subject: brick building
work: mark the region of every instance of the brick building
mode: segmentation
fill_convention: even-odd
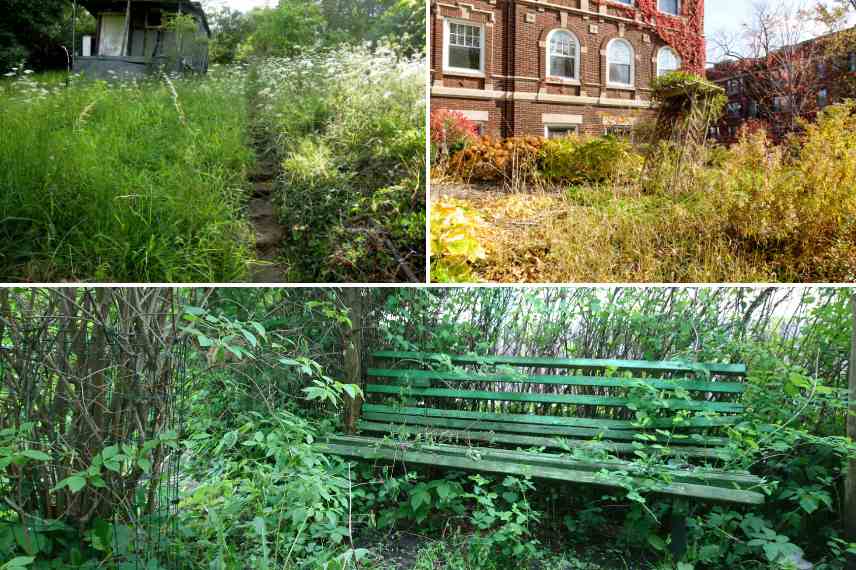
[[[666,43],[656,23],[665,15],[666,21],[688,26],[703,63],[703,0],[432,0],[430,25],[431,79],[431,109],[445,108],[460,111],[478,124],[484,134],[503,136],[530,134],[558,137],[572,131],[591,134],[626,134],[640,118],[653,115],[650,88],[653,77],[683,67],[679,51]],[[638,8],[635,3],[654,5],[655,15]],[[690,19],[689,5],[699,12]]]
[[[711,128],[711,136],[720,142],[727,143],[735,142],[741,127],[749,121],[763,122],[774,140],[780,140],[794,129],[792,118],[796,116],[812,120],[819,110],[845,98],[854,96],[853,88],[856,83],[856,52],[830,59],[824,41],[832,36],[821,36],[794,46],[789,46],[776,51],[766,58],[749,59],[742,61],[722,61],[707,70],[707,78],[725,89],[728,99],[724,113],[717,125]]]

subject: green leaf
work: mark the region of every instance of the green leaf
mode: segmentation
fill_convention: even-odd
[[[430,506],[431,500],[430,493],[426,490],[422,488],[417,488],[413,493],[411,497],[411,506],[414,511],[419,510],[419,507],[423,504]]]
[[[254,348],[258,346],[258,341],[256,337],[252,333],[245,329],[241,329],[241,333],[251,346]]]
[[[25,556],[14,558],[5,563],[2,568],[5,569],[12,570],[20,568],[24,568],[31,564],[35,561],[35,557]]]
[[[149,459],[140,457],[137,461],[137,465],[147,474],[151,472],[152,463]]]
[[[73,493],[77,493],[86,486],[86,480],[83,476],[79,475],[73,475],[59,482],[54,488],[54,490],[59,490],[67,486]]]
[[[27,457],[34,460],[41,461],[48,461],[52,458],[47,454],[37,450],[31,449],[27,449],[20,452],[20,455]]]
[[[206,313],[205,309],[193,306],[184,306],[185,313],[195,316],[200,316]]]

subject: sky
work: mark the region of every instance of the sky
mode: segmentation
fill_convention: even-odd
[[[708,40],[708,61],[716,59],[717,52],[711,40],[717,33],[724,32],[731,34],[739,33],[744,22],[749,19],[753,11],[753,5],[761,0],[707,0],[705,12],[705,34]],[[792,3],[798,7],[809,8],[815,4],[816,0],[784,0],[787,2]],[[811,30],[811,35],[821,35],[825,31],[820,25]],[[774,5],[783,0],[767,0]],[[824,0],[824,4],[833,5],[832,1]]]
[[[274,6],[278,3],[278,0],[208,0],[205,5],[224,6],[243,11],[247,11],[255,7]]]

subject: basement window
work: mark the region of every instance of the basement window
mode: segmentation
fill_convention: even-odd
[[[484,31],[483,26],[451,20],[445,20],[445,29],[444,71],[461,72],[467,74],[483,74],[484,68]]]
[[[629,140],[632,135],[632,127],[629,125],[615,125],[606,127],[606,135],[616,137],[616,138]]]
[[[561,138],[578,134],[580,128],[576,125],[545,125],[545,138],[550,139]]]

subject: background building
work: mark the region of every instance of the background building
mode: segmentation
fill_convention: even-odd
[[[661,0],[644,2],[631,0],[432,0],[430,25],[431,73],[431,107],[461,111],[487,134],[502,136],[525,135],[561,136],[573,132],[626,134],[640,118],[651,115],[651,84],[655,76],[682,68],[702,74],[705,51],[703,33],[704,0]]]

